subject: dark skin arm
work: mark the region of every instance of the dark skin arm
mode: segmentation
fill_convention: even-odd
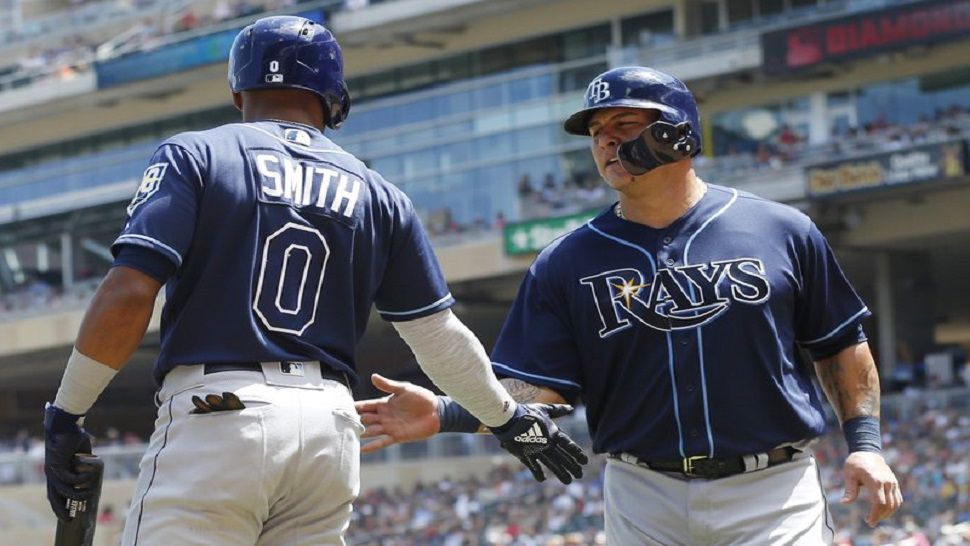
[[[140,344],[150,320],[161,284],[151,277],[137,270],[123,266],[112,267],[101,283],[85,314],[75,345],[79,352],[116,370],[122,369]]]
[[[880,390],[878,372],[868,344],[864,342],[842,350],[834,356],[816,362],[815,366],[821,384],[841,423],[855,417],[868,416],[879,418],[880,404]],[[903,502],[897,479],[880,454],[870,452],[858,451],[849,454],[844,464],[845,490],[842,503],[850,503],[856,500],[860,487],[865,487],[871,501],[871,509],[865,521],[871,526],[892,515]]]

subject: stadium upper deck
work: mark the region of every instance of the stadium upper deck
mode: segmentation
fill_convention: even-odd
[[[333,2],[298,2],[282,11],[319,11],[344,45],[354,105],[349,121],[334,137],[411,194],[434,235],[450,281],[476,283],[466,291],[484,302],[505,302],[532,251],[557,230],[547,218],[579,212],[612,199],[595,182],[584,140],[564,137],[559,122],[579,101],[588,78],[610,65],[642,62],[683,76],[702,99],[707,157],[699,163],[705,178],[810,208],[838,244],[859,249],[927,248],[924,269],[942,263],[938,277],[958,277],[962,257],[933,251],[945,243],[970,241],[970,219],[956,212],[969,204],[965,183],[966,110],[970,107],[968,12],[970,1],[650,0],[645,2],[564,0],[395,0],[350,8]],[[52,329],[49,322],[15,321],[0,332],[0,354],[70,343],[80,298],[58,292],[89,275],[96,277],[108,265],[106,249],[151,148],[166,135],[237,119],[227,99],[224,40],[251,18],[214,17],[219,2],[193,2],[167,12],[171,30],[118,56],[108,51],[91,69],[70,79],[38,79],[0,93],[0,288],[18,314],[36,301],[66,302],[69,309]],[[831,172],[857,169],[857,163],[893,166],[916,162],[902,185],[879,180],[835,181]],[[874,295],[891,276],[886,264],[903,258],[861,256],[859,271],[872,282],[863,288]],[[936,310],[920,309],[918,316],[964,317],[968,312],[942,293],[932,296]],[[788,55],[776,55],[805,36],[826,37]],[[175,23],[191,11],[198,19],[194,27],[176,31]],[[892,298],[883,298],[875,305],[891,315]],[[140,18],[123,16],[119,34]],[[917,191],[922,208],[906,208]],[[76,36],[97,38],[78,25]]]

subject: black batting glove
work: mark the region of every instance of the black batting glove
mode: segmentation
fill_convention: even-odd
[[[576,443],[564,433],[560,431],[552,419],[570,413],[573,408],[562,404],[519,404],[513,417],[505,424],[498,427],[491,427],[491,431],[500,441],[501,447],[519,459],[531,472],[536,480],[541,482],[545,480],[544,466],[554,474],[562,483],[567,484],[582,477],[582,466],[588,462],[588,457]]]
[[[58,518],[66,522],[71,520],[67,507],[70,501],[88,501],[94,494],[93,480],[94,476],[91,472],[77,472],[75,454],[92,452],[91,438],[82,427],[80,423],[83,416],[68,413],[48,403],[46,408],[43,426],[45,435],[45,461],[44,468],[47,481],[47,496],[51,507]]]

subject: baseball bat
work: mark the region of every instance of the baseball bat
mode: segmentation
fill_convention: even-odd
[[[55,537],[55,546],[92,546],[98,513],[98,505],[101,493],[104,467],[103,460],[92,454],[76,454],[76,467],[78,472],[92,472],[94,493],[91,499],[87,501],[68,500],[68,509],[71,519],[66,522],[58,519]]]

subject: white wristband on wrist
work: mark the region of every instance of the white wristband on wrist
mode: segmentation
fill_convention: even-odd
[[[116,374],[117,370],[84,355],[74,348],[66,367],[61,383],[54,400],[54,405],[64,411],[76,415],[85,415]]]

